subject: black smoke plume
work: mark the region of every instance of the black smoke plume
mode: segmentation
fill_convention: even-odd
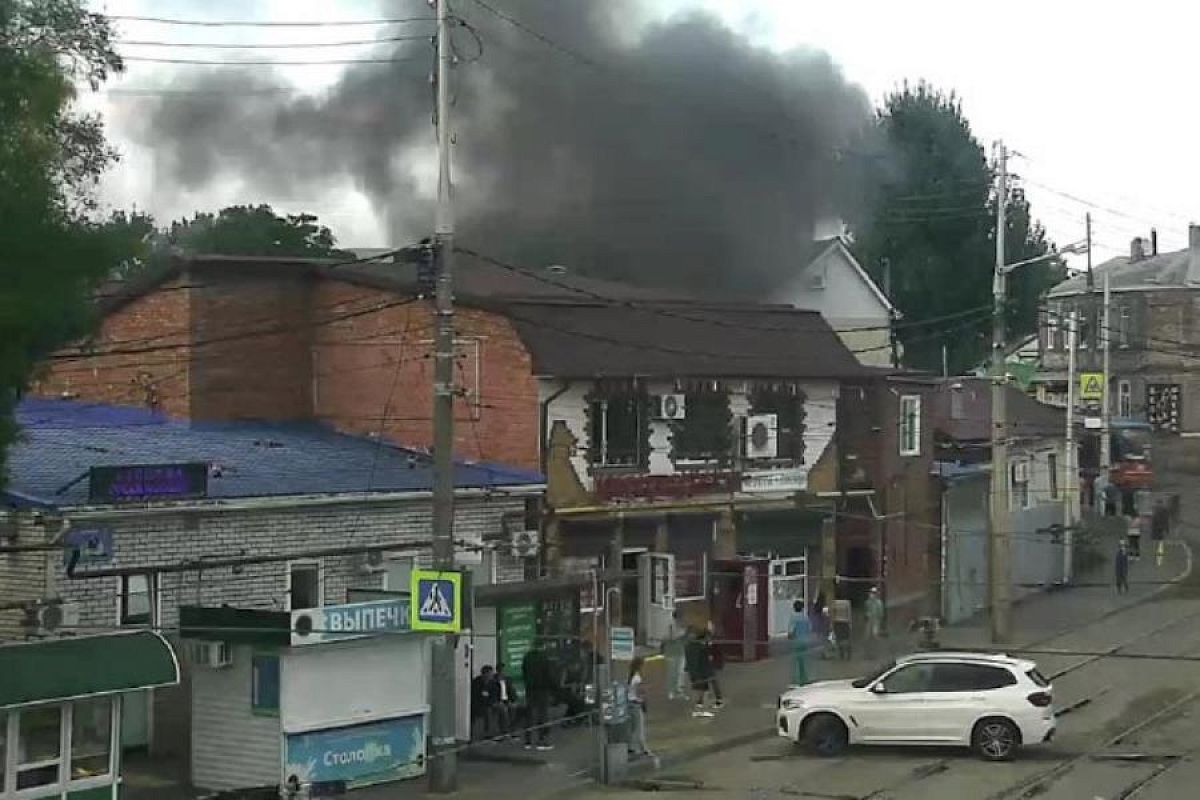
[[[842,216],[841,154],[871,121],[869,101],[822,51],[802,50],[780,54],[755,46],[708,15],[693,12],[656,24],[637,24],[642,7],[632,0],[487,0],[489,5],[572,52],[572,56],[496,15],[474,0],[459,0],[454,10],[467,24],[452,37],[462,61],[455,75],[455,163],[460,239],[471,246],[529,266],[566,265],[573,271],[653,285],[764,295],[797,269],[807,252],[817,222]],[[157,98],[131,127],[134,138],[155,148],[157,178],[197,190],[211,182],[240,179],[254,199],[321,192],[352,179],[373,201],[395,245],[421,237],[433,227],[429,173],[433,170],[431,43],[417,40],[378,53],[408,60],[392,64],[352,66],[336,86],[318,97],[261,92],[282,79],[259,68],[185,74],[184,91]],[[405,32],[433,30],[429,22],[405,26]],[[429,164],[418,181],[412,165]]]

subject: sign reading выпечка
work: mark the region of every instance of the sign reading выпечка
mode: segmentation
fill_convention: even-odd
[[[411,629],[415,631],[440,632],[459,632],[462,626],[462,575],[455,571],[425,570],[414,569],[411,573]]]
[[[386,599],[292,611],[291,619],[291,646],[315,644],[411,630],[410,605],[408,598],[390,598]]]

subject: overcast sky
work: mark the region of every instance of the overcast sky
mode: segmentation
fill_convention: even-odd
[[[666,16],[686,8],[707,7],[761,46],[783,50],[802,45],[823,49],[876,101],[904,80],[924,79],[958,93],[978,137],[987,145],[1000,136],[1017,154],[1011,168],[1021,177],[1036,213],[1060,246],[1083,237],[1085,211],[1092,211],[1097,258],[1127,251],[1130,238],[1157,226],[1161,250],[1185,247],[1189,220],[1200,218],[1200,162],[1190,121],[1195,94],[1196,31],[1200,28],[1200,7],[1150,0],[1133,5],[1060,0],[1011,0],[1001,6],[955,0],[841,0],[837,2],[792,0],[646,0],[651,12]],[[269,202],[280,210],[316,212],[346,246],[388,245],[369,202],[352,187],[315,197],[264,197],[232,184],[187,194],[155,177],[153,151],[130,141],[141,105],[154,97],[140,91],[169,88],[175,77],[201,67],[129,61],[127,73],[84,102],[107,115],[111,136],[124,156],[105,183],[105,198],[116,207],[142,207],[164,220],[234,202]],[[422,14],[421,0],[95,0],[92,7],[116,15],[147,15],[196,19],[337,20]],[[372,28],[196,28],[121,21],[119,29],[125,41],[260,43],[323,42],[375,38]],[[299,59],[361,57],[356,48],[235,51],[122,44],[124,55],[163,58],[231,59],[250,58]],[[261,68],[282,89],[318,90],[336,80],[340,66],[287,66]]]

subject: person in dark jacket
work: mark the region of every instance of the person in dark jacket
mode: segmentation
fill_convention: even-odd
[[[1114,560],[1114,564],[1116,585],[1117,594],[1124,594],[1128,592],[1129,555],[1125,541],[1120,541]]]
[[[517,697],[514,684],[510,676],[505,673],[505,664],[501,663],[496,666],[494,675],[495,695],[494,715],[499,734],[506,737],[511,734],[514,716],[514,708]]]
[[[1164,500],[1159,499],[1156,503],[1152,513],[1151,522],[1151,534],[1154,542],[1156,559],[1160,565],[1164,555],[1164,539],[1169,535],[1171,524],[1171,513]]]
[[[715,653],[715,646],[708,631],[701,629],[694,629],[685,646],[685,660],[687,672],[696,698],[693,716],[702,717],[712,717],[713,713],[706,705],[707,694],[711,691],[714,697],[714,708],[720,708],[723,704],[719,685],[716,680],[719,658],[719,653]]]
[[[525,684],[527,713],[524,741],[526,749],[533,749],[535,729],[538,750],[548,750],[553,748],[549,740],[549,728],[548,721],[550,704],[557,694],[559,688],[553,665],[541,642],[537,642],[525,656],[522,663],[522,672]]]
[[[490,738],[493,734],[494,707],[496,698],[496,688],[493,669],[490,665],[485,665],[481,669],[479,674],[472,679],[471,686],[471,701],[470,706],[473,730],[477,725],[481,730],[481,734],[484,739]]]

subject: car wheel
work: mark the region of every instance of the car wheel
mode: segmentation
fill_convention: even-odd
[[[817,755],[824,757],[834,757],[844,752],[848,745],[849,734],[845,724],[839,719],[829,714],[821,714],[806,722],[803,732],[803,740],[808,749]]]
[[[1020,746],[1020,731],[1010,720],[999,718],[990,718],[982,720],[976,724],[972,737],[972,747],[981,758],[990,761],[1007,761],[1013,758]]]

